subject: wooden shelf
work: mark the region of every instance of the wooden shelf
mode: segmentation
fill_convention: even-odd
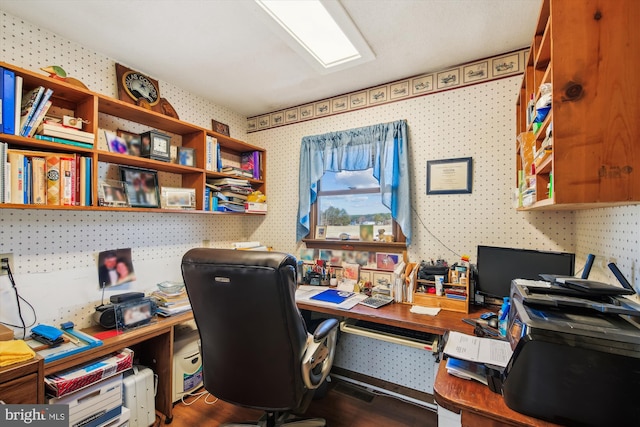
[[[53,79],[0,61],[0,66],[13,71],[23,78],[23,90],[26,92],[39,86],[53,89],[52,107],[63,108],[88,121],[84,130],[95,135],[93,148],[85,148],[19,136],[1,134],[2,141],[7,143],[10,150],[15,149],[53,153],[74,154],[92,159],[92,178],[89,184],[92,190],[92,199],[89,206],[72,206],[17,204],[1,204],[0,208],[25,209],[78,210],[99,210],[186,213],[245,214],[226,212],[211,212],[203,210],[206,178],[239,177],[205,169],[206,136],[216,137],[222,155],[238,159],[241,153],[251,151],[260,151],[262,158],[262,179],[247,179],[253,189],[266,194],[266,153],[264,149],[218,133],[126,102],[70,85],[60,80]],[[97,191],[100,179],[98,172],[98,163],[144,168],[181,176],[181,187],[195,189],[196,195],[196,211],[144,208],[119,208],[99,206]],[[140,157],[109,152],[99,149],[98,144],[100,114],[126,120],[161,132],[175,134],[181,139],[182,146],[195,149],[196,159],[194,167]]]
[[[551,109],[536,136],[536,150],[540,148],[548,129],[553,128],[553,154],[536,169],[536,195],[532,204],[518,210],[573,210],[636,204],[640,202],[640,148],[637,143],[640,133],[637,119],[640,115],[640,79],[628,79],[640,66],[640,58],[631,52],[640,50],[640,27],[626,25],[630,16],[640,16],[640,2],[633,0],[621,0],[598,5],[588,2],[568,2],[560,0],[543,0],[520,92],[516,104],[516,136],[533,128],[526,125],[526,110],[532,93],[536,103],[540,98],[540,85],[546,83],[552,84]],[[522,170],[524,163],[520,151],[516,148],[516,171]],[[546,186],[553,178],[553,195],[549,199]]]

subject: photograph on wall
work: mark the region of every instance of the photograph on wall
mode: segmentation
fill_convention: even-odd
[[[119,249],[103,251],[98,254],[98,265],[99,287],[101,288],[122,285],[136,280],[134,269],[132,261],[130,248]]]

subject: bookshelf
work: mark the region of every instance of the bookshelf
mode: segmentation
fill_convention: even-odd
[[[253,190],[266,194],[266,151],[262,148],[198,126],[97,93],[0,61],[0,67],[10,70],[23,79],[23,93],[39,86],[52,89],[52,108],[68,112],[87,121],[82,130],[94,134],[93,148],[87,148],[7,134],[0,134],[0,141],[6,143],[9,149],[29,150],[82,156],[90,159],[91,177],[87,184],[90,188],[91,197],[86,206],[6,203],[0,204],[0,208],[98,210],[196,213],[207,214],[245,214],[241,212],[236,213],[205,210],[205,185],[208,179],[239,177],[206,168],[206,137],[216,138],[222,156],[239,158],[242,152],[259,151],[262,161],[260,179],[246,178]],[[157,208],[100,206],[98,200],[100,180],[115,179],[113,172],[119,165],[150,169],[158,172],[159,186],[176,187],[194,189],[196,196],[196,210],[178,210]],[[195,165],[190,166],[111,152],[99,143],[103,129],[115,133],[116,129],[110,129],[106,126],[116,123],[125,123],[125,130],[138,134],[152,129],[171,136],[171,145],[195,149]],[[110,170],[112,177],[102,175]]]
[[[637,26],[628,24],[630,17],[640,17],[640,3],[635,0],[622,0],[614,2],[568,2],[560,0],[543,0],[522,82],[516,101],[516,170],[515,183],[519,196],[518,209],[523,210],[575,210],[640,203],[640,188],[637,184],[640,159],[637,141],[640,131],[637,119],[640,113],[640,80],[633,78],[640,62],[636,53],[640,45],[640,31]],[[529,107],[530,103],[537,104],[543,97],[542,84],[551,86],[550,110],[546,116],[535,119],[537,108]]]

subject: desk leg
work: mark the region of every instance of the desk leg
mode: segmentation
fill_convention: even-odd
[[[158,377],[158,382],[156,398],[155,400],[156,410],[165,415],[165,423],[168,424],[172,422],[172,386],[173,364],[172,360],[173,350],[173,328],[163,334],[146,341],[141,346],[143,346],[134,354],[139,355],[140,363],[151,368]]]

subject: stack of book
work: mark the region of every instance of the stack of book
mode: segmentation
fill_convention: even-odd
[[[37,133],[34,138],[43,140],[88,148],[93,148],[95,137],[93,133],[82,131],[78,129],[64,126],[60,123],[48,120],[46,120],[37,127]]]
[[[191,310],[190,302],[185,287],[180,292],[174,293],[168,293],[158,290],[151,293],[151,296],[155,301],[157,305],[157,310],[158,314],[166,317]]]
[[[244,204],[247,199],[247,195],[254,191],[248,181],[249,180],[233,178],[223,178],[219,179],[207,180],[208,188],[213,185],[214,189],[210,194],[211,197],[217,199],[217,211],[234,212],[244,212],[245,208]]]
[[[253,172],[249,170],[245,170],[240,167],[230,165],[226,165],[222,167],[221,172],[231,175],[248,178],[253,178]]]

